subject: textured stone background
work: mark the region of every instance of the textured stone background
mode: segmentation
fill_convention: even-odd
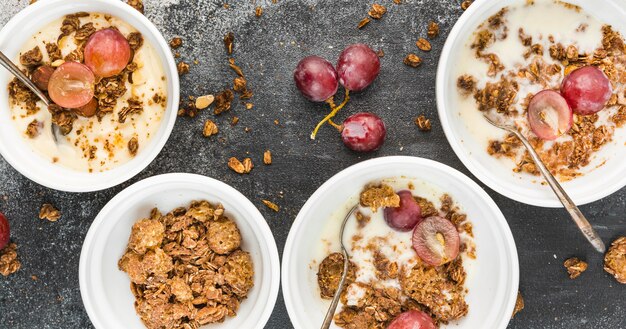
[[[82,241],[94,217],[111,197],[134,182],[158,174],[173,172],[192,172],[214,177],[234,186],[254,202],[264,214],[276,238],[279,250],[283,248],[290,226],[299,209],[318,186],[338,171],[365,159],[389,155],[411,155],[434,159],[454,167],[471,176],[449,147],[437,119],[434,82],[438,55],[448,32],[461,13],[460,0],[406,0],[399,6],[388,0],[379,0],[390,9],[386,16],[361,30],[354,28],[373,1],[333,0],[279,0],[276,5],[267,0],[255,0],[265,9],[262,18],[254,18],[254,0],[229,1],[230,9],[224,9],[220,0],[148,0],[145,13],[159,28],[167,39],[177,35],[183,36],[182,58],[189,62],[200,61],[182,81],[182,97],[217,92],[230,85],[234,76],[228,67],[221,39],[226,32],[232,31],[236,34],[235,57],[246,73],[254,97],[255,109],[248,111],[239,104],[229,113],[217,119],[224,142],[201,138],[202,123],[211,114],[204,112],[196,119],[179,118],[169,141],[157,159],[142,173],[125,184],[98,193],[76,194],[53,191],[30,182],[0,158],[0,209],[12,222],[12,239],[18,243],[22,269],[8,278],[0,277],[0,328],[90,328],[91,324],[81,302],[78,281],[78,264]],[[602,270],[602,256],[592,251],[563,210],[531,207],[507,199],[486,188],[505,214],[516,240],[520,258],[521,276],[520,287],[527,306],[510,324],[508,328],[626,328],[625,286],[621,286]],[[388,140],[379,152],[363,156],[351,153],[341,144],[338,134],[327,125],[314,143],[307,136],[326,109],[322,106],[308,102],[298,94],[291,80],[292,70],[300,58],[315,53],[334,61],[345,45],[362,41],[385,51],[380,78],[364,93],[355,95],[340,117],[359,111],[371,111],[379,114],[388,125]],[[607,198],[582,208],[606,242],[626,233],[626,188]],[[424,34],[430,19],[440,22],[441,35],[433,44],[433,51],[424,55],[424,64],[416,70],[405,66],[401,62],[406,53],[416,51],[415,40]],[[250,176],[238,176],[226,168],[227,159],[232,156],[244,157],[249,152],[257,166]],[[563,260],[574,255],[588,260],[589,270],[574,282],[569,280],[562,265]],[[4,24],[27,4],[27,0],[0,0],[0,23]],[[50,202],[62,209],[63,217],[56,223],[43,222],[36,217],[43,202]],[[292,328],[280,296],[267,328]],[[420,133],[411,120],[422,112],[433,119],[433,131]],[[279,213],[271,212],[261,204],[262,197],[276,201],[282,208]],[[274,165],[262,166],[262,151],[268,148],[274,153]],[[234,114],[242,120],[232,128],[228,123]]]

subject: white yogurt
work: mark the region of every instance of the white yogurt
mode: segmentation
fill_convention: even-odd
[[[36,104],[41,108],[37,113],[30,115],[19,105],[9,104],[15,127],[35,153],[41,155],[44,159],[73,170],[85,172],[100,172],[108,170],[130,161],[133,157],[128,150],[128,141],[133,137],[137,138],[139,146],[138,153],[149,143],[152,136],[156,134],[165,111],[165,106],[152,102],[152,98],[156,93],[166,97],[166,82],[163,68],[155,49],[145,38],[143,45],[135,54],[134,62],[138,64],[138,70],[133,73],[133,84],[126,82],[127,93],[119,98],[113,112],[104,116],[100,122],[95,116],[90,118],[80,116],[75,120],[72,131],[67,136],[59,136],[58,141],[54,141],[51,129],[51,116],[42,102]],[[63,17],[49,24],[31,38],[22,46],[21,54],[39,45],[45,63],[49,59],[45,47],[45,43],[56,41],[60,33]],[[80,18],[81,24],[92,22],[97,30],[111,26],[116,26],[124,36],[138,31],[122,20],[112,17],[107,20],[103,14],[91,14],[90,16]],[[134,96],[143,101],[143,112],[129,115],[124,123],[118,123],[118,112],[127,105],[127,100]],[[35,119],[43,124],[40,135],[34,138],[28,137],[25,132],[27,127]],[[63,57],[76,48],[72,35],[59,44]],[[97,147],[95,158],[90,159],[88,150],[91,145]],[[19,54],[14,61],[19,64]]]

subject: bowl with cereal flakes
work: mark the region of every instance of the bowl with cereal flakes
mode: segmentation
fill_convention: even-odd
[[[49,188],[73,192],[89,192],[111,187],[130,179],[150,164],[162,149],[173,128],[177,113],[179,100],[179,80],[173,56],[166,41],[154,25],[141,13],[123,2],[100,0],[82,1],[78,3],[64,0],[36,1],[16,15],[0,30],[0,50],[16,64],[45,95],[49,102],[48,106],[23,84],[5,70],[0,70],[0,105],[0,154],[19,172],[30,179]]]
[[[333,176],[312,195],[300,211],[290,231],[283,256],[282,283],[286,306],[294,328],[319,328],[333,297],[337,292],[344,265],[339,238],[343,218],[349,214],[344,233],[343,242],[349,255],[348,273],[331,326],[336,329],[369,328],[506,328],[513,310],[518,290],[519,268],[515,242],[505,219],[493,200],[475,183],[458,171],[435,161],[412,157],[393,156],[364,161]]]
[[[81,254],[79,272],[81,295],[86,310],[95,328],[263,328],[270,316],[277,298],[279,287],[280,268],[277,248],[272,233],[260,212],[245,196],[226,184],[204,176],[178,173],[152,177],[139,182],[122,191],[103,208],[94,221],[85,239]]]
[[[626,167],[623,160],[626,156],[626,80],[624,76],[626,51],[624,47],[626,4],[615,0],[588,1],[520,0],[475,1],[456,23],[446,42],[439,62],[437,78],[437,99],[439,116],[446,136],[454,151],[468,169],[480,180],[492,189],[513,200],[540,207],[563,207],[541,176],[538,169],[527,151],[515,136],[490,125],[482,116],[487,114],[517,128],[530,142],[550,171],[560,182],[574,202],[579,205],[596,201],[626,186]]]

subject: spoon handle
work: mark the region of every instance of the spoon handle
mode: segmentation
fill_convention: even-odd
[[[605,245],[597,233],[586,218],[564,190],[560,184],[546,167],[532,146],[524,136],[520,132],[515,129],[506,129],[508,130],[516,135],[526,148],[534,161],[537,167],[572,218],[580,230],[597,251],[603,253],[606,251]]]
[[[50,105],[49,101],[45,94],[36,86],[34,84],[12,61],[5,56],[3,52],[0,51],[0,64],[4,67],[17,78],[23,83],[34,93],[43,101],[46,106]]]

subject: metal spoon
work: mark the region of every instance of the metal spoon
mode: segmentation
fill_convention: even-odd
[[[597,233],[579,209],[547,168],[527,139],[513,126],[502,122],[486,113],[482,114],[488,122],[494,126],[505,130],[515,135],[522,143],[526,148],[531,156],[537,167],[550,186],[583,234],[598,252],[604,253],[606,249],[605,245]]]
[[[44,104],[48,107],[51,103],[45,94],[24,74],[1,50],[0,53],[0,64],[16,77],[19,80],[27,86]],[[56,142],[57,138],[54,129],[54,124],[51,124],[52,136]]]
[[[344,263],[343,266],[343,272],[337,289],[334,295],[329,308],[327,312],[323,323],[320,329],[328,329],[332,323],[335,312],[342,292],[344,287],[348,271],[349,265],[349,255],[343,243],[344,239],[344,232],[347,221],[358,208],[358,205],[355,205],[348,213],[344,219],[341,226],[340,235],[340,243],[342,251]]]

